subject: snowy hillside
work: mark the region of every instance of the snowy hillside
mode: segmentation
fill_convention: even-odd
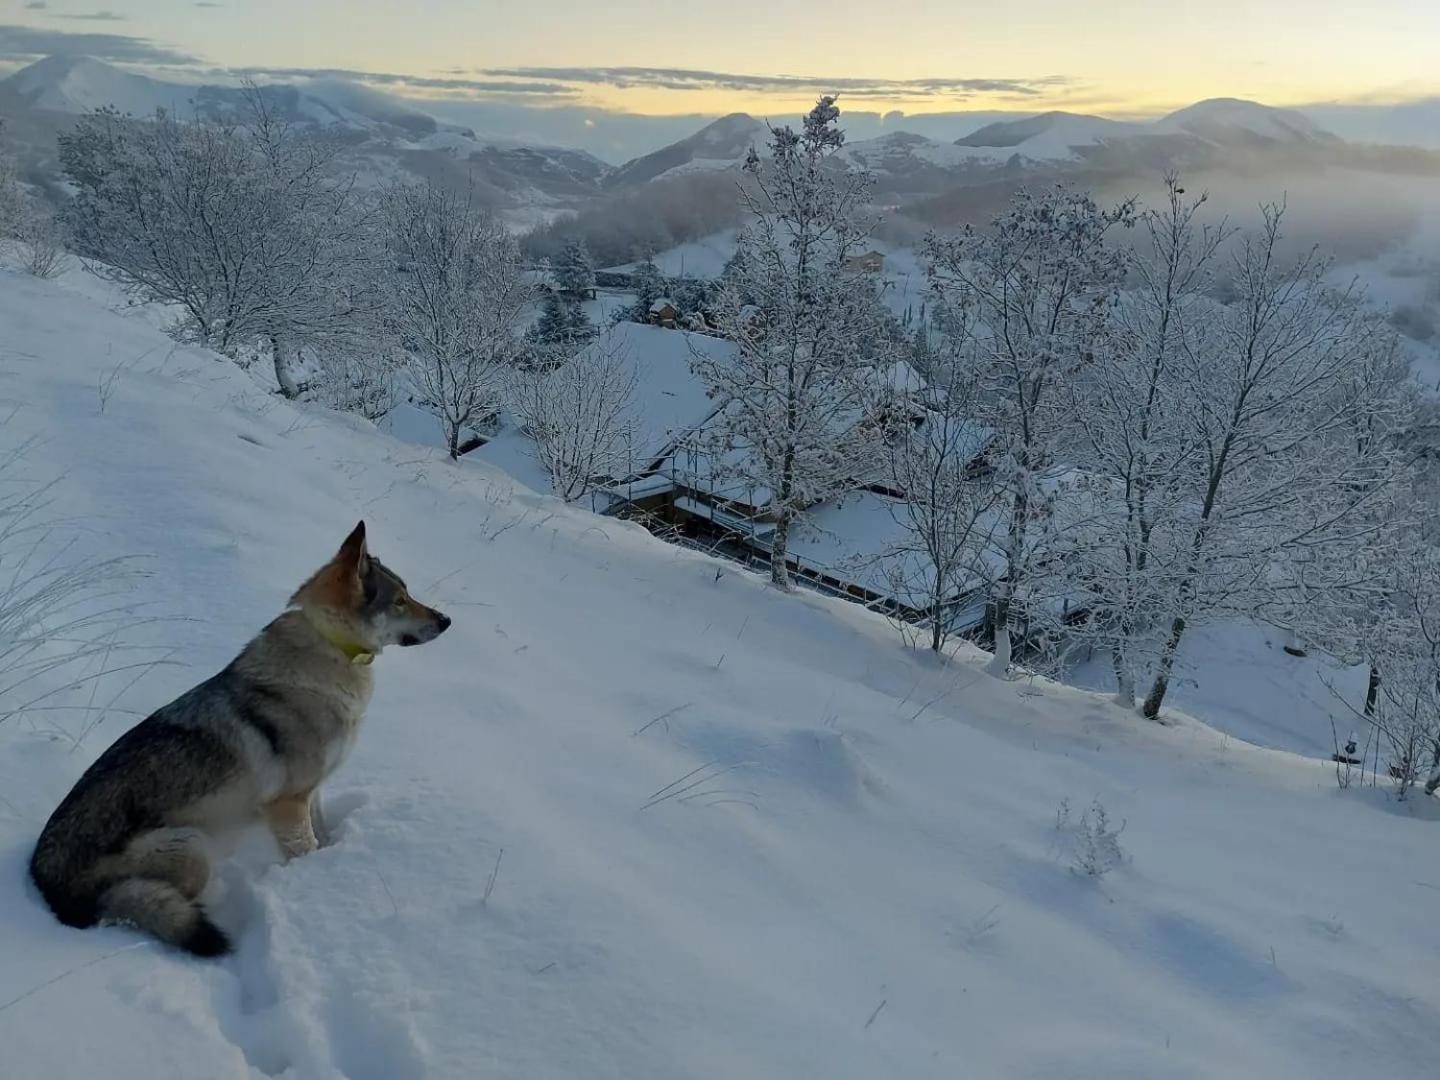
[[[739,165],[753,146],[763,145],[768,131],[762,122],[744,113],[734,113],[714,121],[687,138],[630,161],[616,169],[605,181],[607,188],[624,188],[663,178],[673,178],[691,173],[720,171]]]
[[[441,122],[401,98],[337,78],[315,78],[293,84],[267,83],[261,87],[268,107],[278,117],[302,129],[341,133],[346,144],[345,159],[366,185],[403,177],[448,178],[457,186],[473,181],[480,195],[497,208],[543,208],[596,196],[611,167],[585,151],[529,144],[515,138],[488,136],[458,125]],[[107,105],[138,116],[151,116],[160,108],[182,118],[243,119],[250,109],[244,90],[236,85],[201,84],[183,85],[136,74],[88,57],[53,56],[30,65],[0,81],[0,116],[18,123],[17,136],[30,135],[29,155],[53,159],[55,133],[73,124],[73,116]]]
[[[974,150],[1004,151],[1006,156],[1014,154],[1037,161],[1070,159],[1076,156],[1076,148],[1090,146],[1108,139],[1119,139],[1141,134],[1145,129],[1140,125],[1111,120],[1101,117],[1052,111],[1021,120],[991,124],[957,141],[956,146]]]
[[[1153,129],[1159,132],[1185,133],[1218,144],[1332,142],[1337,139],[1298,111],[1277,108],[1246,100],[1231,98],[1215,98],[1203,101],[1179,110],[1155,122]]]
[[[142,117],[163,109],[179,115],[225,116],[243,106],[243,89],[234,85],[180,84],[133,73],[87,56],[52,56],[36,62],[0,81],[0,100],[12,100],[34,109],[74,115],[107,106]],[[386,94],[338,79],[310,80],[303,87],[267,83],[264,90],[272,105],[288,121],[319,126],[338,126],[371,133],[385,131],[419,137],[436,131],[436,120]]]
[[[0,87],[33,108],[76,114],[110,105],[122,111],[140,115],[152,114],[157,108],[184,110],[197,87],[168,82],[128,72],[89,57],[51,56],[35,63],[0,81]]]
[[[29,441],[22,478],[53,487],[44,558],[143,558],[136,623],[120,641],[166,663],[83,684],[0,724],[0,1074],[7,1080],[103,1075],[112,1078],[675,1078],[1232,1077],[1295,1078],[1428,1075],[1440,1046],[1435,802],[1393,803],[1380,791],[1337,792],[1327,765],[1227,738],[1188,717],[1152,726],[1081,690],[988,678],[972,653],[941,667],[904,648],[888,622],[849,603],[773,592],[745,571],[519,489],[500,470],[398,443],[361,420],[282,402],[234,365],[163,337],[157,313],[124,311],[97,281],[77,272],[49,284],[0,270],[0,381],[6,451]],[[116,928],[78,932],[58,925],[24,877],[39,826],[83,769],[132,722],[225,664],[362,516],[375,551],[456,623],[440,641],[378,658],[376,697],[354,753],[326,790],[336,844],[282,867],[258,841],[226,872],[213,909],[239,942],[233,959],[198,963]],[[1083,874],[1080,818],[1097,798],[1109,812],[1126,860],[1099,879]],[[75,671],[35,688],[63,690]]]

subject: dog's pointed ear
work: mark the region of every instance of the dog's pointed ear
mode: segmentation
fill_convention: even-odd
[[[336,556],[334,562],[351,571],[358,577],[363,573],[365,561],[368,555],[365,524],[362,519],[355,527],[343,543]]]

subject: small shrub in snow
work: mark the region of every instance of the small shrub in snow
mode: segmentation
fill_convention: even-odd
[[[1072,872],[1094,878],[1100,878],[1124,863],[1127,857],[1118,840],[1127,825],[1123,819],[1116,828],[1098,796],[1076,822],[1072,822],[1068,798],[1062,801],[1057,811],[1056,828],[1071,841],[1070,861]]]

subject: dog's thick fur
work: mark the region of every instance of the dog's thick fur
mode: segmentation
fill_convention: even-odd
[[[29,864],[32,878],[58,918],[67,925],[84,928],[103,921],[131,924],[196,955],[213,956],[230,951],[226,934],[210,920],[198,899],[211,874],[205,838],[261,821],[268,824],[287,857],[308,853],[317,846],[313,817],[316,788],[348,754],[372,692],[370,660],[388,644],[413,645],[432,640],[449,626],[450,618],[412,599],[401,579],[368,554],[362,521],[333,558],[294,593],[288,610],[268,625],[225,669],[151,715],[122,736],[85,773],[46,823]]]

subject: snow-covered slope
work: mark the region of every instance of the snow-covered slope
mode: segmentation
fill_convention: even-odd
[[[606,187],[617,188],[629,187],[658,179],[679,177],[688,173],[720,171],[740,164],[753,146],[763,145],[767,129],[762,122],[744,113],[734,113],[708,124],[693,135],[647,155],[632,160],[617,168],[606,180]]]
[[[990,124],[957,141],[956,146],[977,150],[988,150],[1005,156],[1016,155],[1036,161],[1063,160],[1077,157],[1077,148],[1088,147],[1105,141],[1133,136],[1144,131],[1139,125],[1094,116],[1057,111],[1051,111],[1024,119]]]
[[[1231,98],[1216,98],[1205,100],[1179,110],[1155,122],[1152,129],[1158,132],[1184,133],[1221,145],[1242,145],[1260,143],[1285,143],[1335,142],[1336,138],[1298,111],[1278,108],[1247,100]]]
[[[458,185],[473,181],[480,196],[501,207],[547,206],[596,195],[611,167],[585,151],[530,145],[516,139],[486,137],[464,127],[439,121],[400,98],[353,82],[328,77],[293,84],[267,83],[260,88],[273,114],[297,126],[341,132],[345,135],[347,163],[356,169],[362,183],[375,183],[409,173]],[[244,89],[233,85],[179,85],[132,73],[91,58],[55,56],[41,60],[0,81],[0,115],[25,113],[48,120],[35,126],[47,150],[53,152],[55,128],[69,126],[71,116],[106,105],[143,117],[162,107],[180,118],[244,119],[250,107]]]
[[[0,381],[6,449],[33,439],[22,470],[35,483],[57,477],[45,557],[143,555],[149,575],[133,595],[151,618],[116,644],[163,646],[168,664],[86,685],[0,723],[0,1067],[5,1080],[102,1075],[111,1078],[626,1078],[1230,1077],[1303,1078],[1429,1074],[1440,1031],[1434,805],[1397,806],[1377,792],[1336,793],[1326,765],[1224,739],[1197,721],[1149,726],[1080,690],[988,679],[969,653],[942,667],[904,648],[886,621],[845,602],[775,593],[738,568],[516,489],[503,473],[396,443],[364,422],[282,403],[225,360],[174,344],[81,273],[47,284],[0,271]],[[199,964],[116,929],[73,931],[55,923],[25,879],[24,864],[42,821],[86,765],[133,720],[223,665],[362,515],[376,551],[456,623],[436,644],[379,657],[368,725],[326,795],[338,842],[291,865],[225,869],[217,914],[239,939],[235,958]],[[1072,821],[1097,796],[1119,822],[1130,861],[1099,881],[1071,872],[1074,830],[1056,830],[1058,803],[1069,799]]]
[[[129,72],[89,57],[56,55],[40,60],[0,81],[0,91],[12,92],[17,99],[34,108],[77,115],[107,105],[138,115],[153,114],[157,108],[183,110],[198,87],[168,82]]]

